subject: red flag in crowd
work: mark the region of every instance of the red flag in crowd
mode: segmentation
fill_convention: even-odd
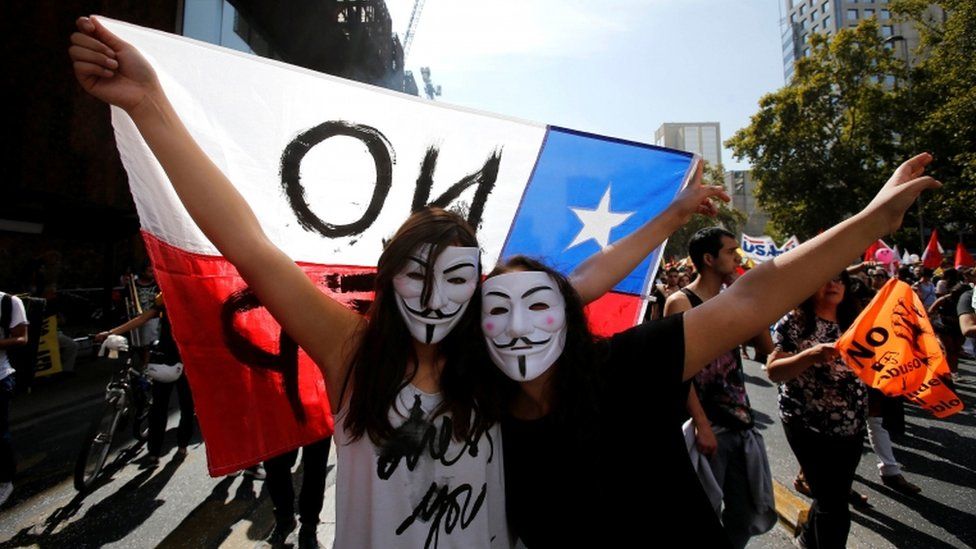
[[[962,267],[973,267],[976,263],[972,255],[970,254],[961,241],[958,241],[955,254],[954,266],[958,269]]]
[[[866,249],[863,257],[863,261],[876,261],[875,254],[879,249],[883,249],[888,248],[888,245],[879,239],[874,243]]]
[[[943,249],[938,241],[937,234],[937,230],[933,229],[929,242],[922,256],[922,262],[924,267],[934,269],[936,269],[941,266]]]

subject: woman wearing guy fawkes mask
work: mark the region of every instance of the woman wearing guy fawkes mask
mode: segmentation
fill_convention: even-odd
[[[848,262],[874,241],[899,228],[904,212],[923,189],[937,187],[938,182],[922,174],[932,155],[921,154],[902,164],[872,202],[861,212],[786,253],[748,272],[726,291],[690,311],[640,325],[599,341],[589,331],[582,308],[585,302],[567,278],[536,260],[516,256],[495,269],[482,284],[482,328],[491,359],[498,368],[504,409],[503,426],[507,512],[512,532],[528,547],[652,546],[657,539],[680,537],[693,546],[718,547],[730,545],[690,463],[681,429],[688,388],[687,381],[718,355],[747,340],[787,312],[846,267]],[[644,240],[645,255],[664,240]],[[624,238],[613,246],[629,247]]]
[[[412,214],[392,239],[379,259],[373,306],[364,317],[319,291],[301,269],[267,237],[248,203],[194,141],[167,98],[151,65],[136,49],[107,30],[97,18],[79,17],[69,53],[80,84],[90,94],[127,112],[167,174],[177,194],[202,231],[239,273],[270,313],[322,371],[334,416],[338,461],[335,547],[505,547],[511,544],[505,520],[499,430],[478,408],[493,408],[475,393],[480,386],[472,357],[482,352],[477,322],[480,272],[478,245],[473,231],[461,217],[434,207]],[[300,532],[300,543],[315,546],[315,516]],[[295,527],[283,516],[277,526]]]
[[[644,324],[601,342],[589,332],[581,299],[567,278],[536,260],[516,255],[490,274],[482,286],[482,327],[492,361],[506,377],[501,383],[508,411],[502,418],[508,517],[513,533],[528,547],[613,547],[619,539],[640,547],[665,534],[644,528],[661,514],[660,504],[679,507],[695,518],[696,528],[690,539],[707,542],[705,546],[724,546],[728,543],[689,462],[680,433],[680,395],[688,394],[672,364],[679,364],[680,355],[673,342],[680,343],[680,323],[669,318]],[[676,447],[665,433],[674,428],[679,436]],[[660,375],[655,386],[647,382]]]

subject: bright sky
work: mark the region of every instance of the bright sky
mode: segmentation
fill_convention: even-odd
[[[610,1],[550,0],[426,0],[407,63],[422,87],[419,66],[431,66],[433,81],[444,89],[440,101],[524,119],[650,143],[655,130],[664,122],[720,122],[723,141],[748,122],[761,96],[784,85],[779,22],[781,0],[614,0]],[[396,33],[404,36],[415,0],[386,0]],[[722,158],[727,170],[747,168],[724,149]]]

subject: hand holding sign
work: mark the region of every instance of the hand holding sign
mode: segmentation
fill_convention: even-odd
[[[159,84],[155,71],[138,50],[109,31],[94,17],[80,17],[76,22],[79,31],[72,34],[69,55],[73,63],[75,75],[82,87],[90,94],[103,101],[129,111],[144,103],[152,91],[159,89]]]
[[[837,357],[839,354],[835,347],[835,343],[820,343],[806,350],[805,353],[812,359],[814,363],[825,363],[830,361]]]

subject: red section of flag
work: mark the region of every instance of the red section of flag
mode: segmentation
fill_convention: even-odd
[[[228,474],[333,434],[333,422],[322,373],[303,351],[297,350],[297,377],[295,361],[280,357],[280,327],[263,308],[257,307],[238,313],[229,298],[247,287],[234,267],[223,258],[189,253],[169,245],[146,233],[142,233],[152,259],[195,401],[197,415],[206,445],[209,472],[213,476]],[[351,307],[368,303],[372,295],[362,287],[372,288],[371,276],[375,269],[299,264],[321,289]],[[237,294],[241,309],[249,307],[246,294]]]
[[[936,269],[940,267],[942,262],[942,249],[938,241],[937,230],[933,229],[930,239],[926,248],[923,253],[922,258],[923,266],[927,268]]]
[[[601,336],[609,336],[625,330],[635,325],[642,305],[641,299],[637,296],[610,292],[590,304],[585,309],[590,327],[594,334]]]
[[[307,355],[298,349],[297,380],[282,353],[279,324],[246,293],[246,285],[234,267],[223,257],[194,254],[179,249],[143,232],[146,247],[153,262],[194,398],[196,412],[206,445],[209,472],[213,476],[228,474],[328,436],[333,433],[333,422],[322,373]],[[374,268],[298,263],[320,289],[351,308],[363,311],[372,299]],[[597,335],[608,336],[634,326],[641,309],[641,298],[632,295],[609,293],[586,307],[591,328]]]
[[[954,266],[958,269],[962,267],[973,267],[976,263],[972,255],[970,254],[961,241],[958,241],[955,254]]]
[[[887,245],[880,240],[878,240],[868,247],[864,252],[863,261],[876,261],[875,252],[880,249],[887,248]]]

